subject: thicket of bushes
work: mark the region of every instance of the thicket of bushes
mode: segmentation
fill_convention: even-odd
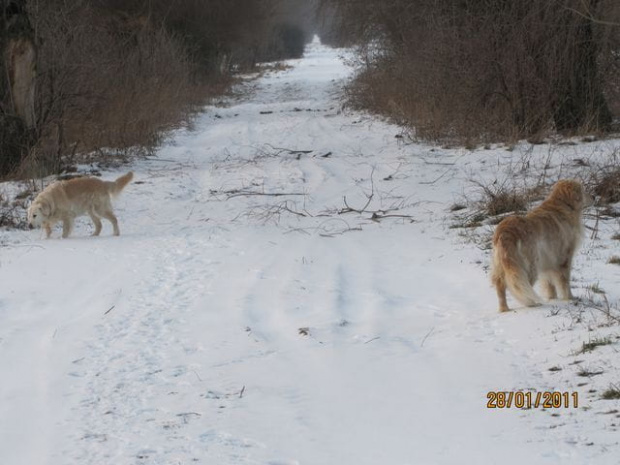
[[[569,132],[609,130],[620,108],[620,2],[611,0],[323,0],[323,8],[337,13],[338,23],[332,41],[362,43],[360,56],[364,66],[351,90],[351,100],[355,105],[385,114],[412,128],[417,136],[434,140],[454,138],[467,144],[480,141],[542,136],[549,131]]]
[[[184,123],[190,113],[212,96],[224,92],[230,84],[233,71],[252,68],[258,61],[282,59],[301,55],[307,37],[304,26],[292,12],[299,1],[260,0],[0,0],[0,50],[5,53],[0,60],[0,176],[13,172],[21,176],[36,175],[57,171],[67,155],[103,150],[107,152],[139,148],[149,150],[157,145],[165,131]],[[16,90],[11,87],[12,80],[4,77],[16,65],[7,62],[6,48],[19,41],[31,43],[35,48],[33,124],[26,124],[15,103]]]

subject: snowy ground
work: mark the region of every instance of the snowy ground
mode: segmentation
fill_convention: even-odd
[[[93,227],[83,218],[70,240],[42,239],[41,231],[0,231],[0,464],[5,465],[244,464],[287,465],[554,464],[619,463],[620,400],[601,400],[601,392],[620,381],[617,326],[601,310],[605,297],[613,309],[620,298],[620,267],[606,262],[618,249],[616,219],[598,223],[598,239],[586,238],[575,265],[573,288],[580,304],[554,302],[543,307],[500,314],[487,274],[488,254],[483,240],[492,227],[454,228],[463,212],[451,213],[450,207],[480,194],[472,180],[530,182],[543,170],[550,181],[570,173],[576,158],[600,163],[620,146],[620,140],[561,146],[520,144],[511,152],[502,147],[473,151],[404,143],[398,128],[364,115],[341,111],[340,91],[351,70],[342,64],[337,52],[314,43],[293,67],[246,83],[252,93],[223,107],[208,107],[191,130],[177,133],[155,158],[134,163],[136,179],[116,202],[122,237],[112,237],[109,223],[100,238],[87,237]],[[579,408],[487,409],[488,391],[578,392]],[[605,339],[611,343],[581,354],[583,342]],[[102,173],[110,180],[125,170]]]

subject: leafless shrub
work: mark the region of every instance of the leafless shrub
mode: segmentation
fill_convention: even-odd
[[[39,139],[22,168],[25,174],[39,175],[46,172],[59,172],[64,158],[99,150],[104,147],[124,149],[137,146],[151,148],[159,142],[162,132],[176,126],[186,118],[193,104],[200,104],[195,95],[204,95],[192,80],[193,66],[187,53],[177,39],[144,17],[130,17],[112,14],[85,1],[66,2],[31,0],[31,15],[40,42],[36,106]]]
[[[618,150],[613,150],[604,158],[597,161],[591,161],[585,164],[578,164],[583,167],[582,174],[586,188],[596,197],[598,207],[600,205],[599,213],[604,216],[611,217],[618,217],[619,213],[614,210],[613,204],[620,202],[620,154]]]
[[[297,202],[290,200],[284,200],[274,204],[263,204],[253,206],[233,219],[233,221],[241,217],[249,218],[265,225],[270,224],[275,225],[279,225],[283,216],[292,216],[304,218],[308,218],[314,216],[303,207],[300,207]],[[245,194],[249,195],[253,194]]]
[[[487,197],[485,210],[489,216],[496,216],[504,213],[517,212],[523,212],[527,207],[527,197],[522,193],[512,190],[512,191],[502,187],[494,191],[494,190],[484,186],[484,191]]]
[[[620,399],[620,387],[616,386],[612,384],[612,385],[602,393],[601,398],[605,400],[615,400]]]
[[[525,212],[531,203],[544,197],[544,193],[546,186],[544,180],[537,185],[530,187],[519,187],[513,184],[509,184],[507,180],[500,182],[496,180],[494,183],[484,184],[478,181],[471,182],[479,187],[482,195],[478,201],[478,211],[489,217],[495,217],[511,213],[518,213]]]
[[[604,338],[598,337],[600,338],[592,338],[587,342],[583,342],[581,350],[577,353],[581,354],[591,352],[597,348],[603,346],[609,345],[613,343],[610,337],[602,337]]]
[[[327,10],[337,10],[340,20],[337,27],[363,45],[360,50],[361,74],[349,91],[353,104],[385,114],[412,128],[416,136],[428,139],[455,139],[469,147],[488,140],[527,138],[540,141],[542,134],[554,130],[565,132],[610,129],[613,111],[620,110],[617,51],[620,40],[620,5],[612,0],[525,0],[517,2],[505,2],[501,0],[468,0],[463,2],[424,0],[324,0]]]
[[[19,177],[38,176],[59,171],[78,157],[94,153],[104,158],[107,153],[151,153],[170,129],[187,124],[189,117],[211,97],[225,92],[233,82],[232,74],[238,70],[250,68],[259,60],[299,56],[308,38],[309,24],[301,12],[313,8],[313,1],[306,7],[302,1],[281,2],[277,0],[186,0],[172,4],[167,0],[19,0],[25,7],[37,53],[34,107],[35,129],[26,131],[18,118],[5,110],[8,97],[3,84],[0,94],[0,176],[15,171]],[[0,51],[4,52],[4,42],[0,33]]]
[[[620,168],[616,168],[607,172],[595,174],[594,179],[593,192],[598,198],[599,196],[601,202],[607,204],[620,202]]]
[[[20,229],[24,230],[27,229],[27,224],[24,212],[24,208],[19,199],[16,201],[11,201],[0,193],[0,227],[15,229]]]

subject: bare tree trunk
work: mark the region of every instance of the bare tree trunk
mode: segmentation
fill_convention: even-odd
[[[36,49],[33,37],[33,33],[26,10],[26,0],[0,0],[0,175],[6,174],[15,169],[29,148],[35,128],[34,103],[35,93]]]
[[[27,127],[31,129],[35,127],[34,108],[36,53],[32,40],[23,37],[9,40],[5,48],[5,60],[9,82],[10,93],[14,111],[25,123]]]
[[[568,21],[576,21],[573,31],[574,35],[574,54],[568,62],[570,67],[558,80],[557,84],[558,94],[557,109],[554,115],[555,127],[560,131],[570,131],[582,128],[608,130],[612,120],[612,115],[603,92],[598,63],[599,48],[594,36],[592,19],[586,16],[580,17],[571,12]],[[598,4],[598,0],[590,1],[588,11],[594,10]]]

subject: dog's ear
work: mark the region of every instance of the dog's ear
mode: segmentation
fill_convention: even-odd
[[[576,205],[583,206],[585,198],[585,194],[583,189],[583,185],[579,182],[575,181],[573,184],[573,199],[575,200],[576,204]]]
[[[560,180],[554,189],[561,200],[572,207],[577,208],[584,204],[584,192],[582,184],[580,182],[572,180]]]
[[[41,211],[43,215],[47,217],[48,216],[51,214],[51,207],[50,203],[46,201],[43,201],[40,203],[41,207]]]
[[[584,198],[583,186],[578,182],[575,181],[571,183],[571,188],[572,200],[576,203],[574,204],[579,205],[583,204]]]

